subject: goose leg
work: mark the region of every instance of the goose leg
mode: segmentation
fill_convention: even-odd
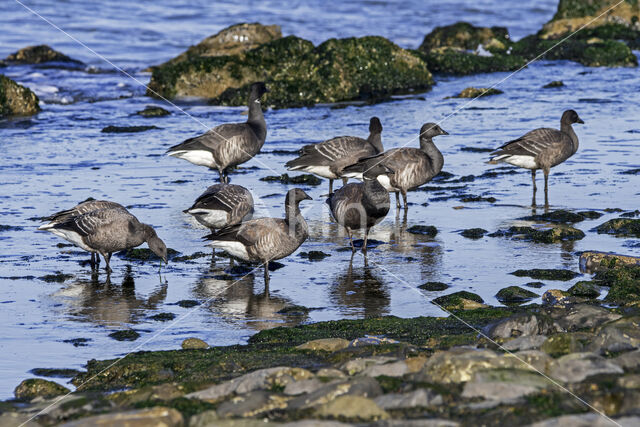
[[[366,255],[367,251],[367,244],[368,238],[369,228],[365,228],[365,231],[363,245],[362,250],[365,255]]]
[[[264,263],[264,276],[265,288],[265,292],[267,292],[268,286],[270,280],[269,271],[269,263],[268,261]]]
[[[396,208],[399,210],[401,208],[399,196],[399,192],[397,191],[395,192],[396,202]]]
[[[92,252],[91,253],[90,265],[92,270],[94,269],[96,265],[95,258],[95,254],[96,253]]]
[[[347,184],[348,180],[348,178],[342,178],[343,186]]]
[[[112,271],[111,267],[110,266],[110,261],[112,254],[113,253],[107,253],[105,256],[103,253],[103,258],[105,259],[105,263],[106,263],[105,269],[107,273],[111,273]]]
[[[548,185],[549,169],[545,169],[544,172],[544,179],[545,183],[544,183],[545,203],[545,207],[547,207],[549,206],[548,197]]]
[[[333,192],[333,179],[329,179],[329,194],[332,194]]]
[[[352,250],[352,254],[355,253],[356,250],[354,244],[351,230],[348,228],[347,227],[347,232],[349,236],[350,240],[350,242]]]
[[[536,195],[537,191],[536,180],[536,170],[534,169],[531,170],[532,178],[533,190],[532,207],[535,207],[536,205]]]
[[[405,215],[408,209],[407,199],[407,195],[406,190],[403,190],[402,193]]]

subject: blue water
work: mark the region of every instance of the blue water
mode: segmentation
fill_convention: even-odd
[[[446,315],[428,301],[451,291],[470,290],[496,305],[495,294],[500,288],[529,281],[507,274],[518,268],[577,268],[577,251],[595,249],[639,254],[636,240],[599,235],[587,231],[617,214],[577,224],[588,236],[575,243],[543,245],[489,237],[474,241],[459,236],[459,230],[478,226],[491,231],[521,222],[517,219],[530,213],[530,175],[525,172],[459,184],[439,184],[444,190],[409,193],[412,204],[406,224],[392,211],[370,236],[384,243],[370,253],[368,268],[357,253],[351,267],[345,234],[331,220],[323,202],[328,183],[307,190],[314,200],[303,207],[312,235],[299,251],[321,250],[332,255],[321,262],[308,262],[295,254],[282,261],[284,267],[272,274],[269,294],[265,294],[261,270],[238,281],[223,280],[224,259],[212,266],[208,257],[169,265],[159,278],[156,264],[130,264],[116,257],[110,284],[103,273],[93,278],[88,267],[80,265],[88,256],[75,248],[55,246],[62,241],[50,234],[35,231],[39,223],[29,219],[65,208],[89,197],[112,199],[129,206],[141,221],[153,224],[168,246],[186,254],[208,250],[200,240],[206,232],[182,212],[218,175],[177,159],[162,156],[169,146],[202,132],[202,125],[170,105],[144,97],[144,88],[12,0],[0,3],[0,58],[26,45],[45,43],[90,65],[91,72],[14,65],[0,71],[37,91],[44,111],[31,118],[0,121],[0,184],[0,224],[22,228],[0,232],[0,398],[10,398],[14,388],[34,367],[81,367],[88,359],[121,356],[130,351],[178,348],[183,339],[194,335],[214,345],[241,343],[258,330],[275,326],[342,318],[387,315]],[[638,177],[619,173],[640,166],[637,146],[640,139],[640,75],[637,69],[586,68],[576,63],[541,61],[514,75],[499,73],[462,77],[437,77],[437,85],[427,93],[378,105],[271,110],[266,113],[269,135],[262,153],[231,179],[253,190],[259,215],[281,216],[286,186],[258,181],[261,176],[283,173],[288,156],[269,154],[274,150],[294,150],[305,144],[344,134],[366,135],[370,116],[381,117],[385,148],[414,144],[422,122],[443,120],[441,126],[452,134],[435,140],[445,155],[445,170],[459,176],[478,175],[495,166],[486,165],[487,154],[461,151],[463,147],[493,148],[538,126],[557,126],[563,109],[575,108],[586,123],[575,128],[582,142],[578,153],[551,173],[551,207],[575,210],[616,208],[637,209]],[[555,13],[556,1],[501,2],[496,0],[443,2],[319,1],[291,3],[265,2],[125,2],[120,0],[98,5],[77,1],[27,1],[30,7],[146,84],[146,66],[163,62],[224,27],[242,21],[281,25],[284,34],[295,34],[318,43],[328,38],[376,34],[415,49],[432,28],[462,20],[485,26],[506,25],[515,39],[536,31]],[[193,103],[180,106],[207,126],[243,119],[242,108],[222,108]],[[504,80],[498,87],[506,93],[474,101],[446,98],[469,86],[487,87]],[[99,131],[107,125],[151,125],[161,128],[137,134],[104,134]],[[497,203],[462,203],[448,187],[466,184],[465,193],[496,197]],[[151,103],[171,110],[172,116],[149,120],[133,114]],[[108,337],[109,332],[132,327],[142,334],[137,341],[120,343]],[[435,225],[440,233],[433,239],[406,233],[406,227],[417,224]],[[292,303],[313,308],[306,317],[292,317],[276,313]],[[415,288],[426,281],[443,281],[452,286],[447,292],[426,292]],[[74,276],[63,283],[49,283],[37,278],[60,271]],[[175,313],[179,322],[158,322],[149,317],[162,312]],[[176,302],[187,299],[201,302],[197,309],[181,308]],[[548,282],[539,292],[552,288],[568,288],[573,282]],[[551,80],[564,80],[566,87],[555,89],[540,88]],[[87,345],[76,347],[64,340],[88,337]]]

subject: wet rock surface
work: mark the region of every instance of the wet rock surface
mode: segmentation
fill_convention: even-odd
[[[68,393],[69,389],[55,382],[41,379],[27,379],[20,383],[16,388],[14,392],[16,399],[23,400],[31,400],[38,397],[46,398],[50,398]]]
[[[27,64],[40,64],[52,62],[73,64],[76,65],[82,65],[82,62],[71,58],[64,54],[53,49],[49,46],[45,45],[38,45],[23,48],[7,56],[4,60],[8,63]]]
[[[3,75],[0,75],[0,117],[7,116],[26,116],[38,113],[40,110],[38,97],[29,89],[19,84]]]
[[[512,226],[504,230],[499,230],[488,235],[491,237],[508,237],[521,240],[542,243],[555,243],[565,241],[582,240],[585,236],[584,232],[573,227],[561,226],[549,228],[537,228],[525,226]]]

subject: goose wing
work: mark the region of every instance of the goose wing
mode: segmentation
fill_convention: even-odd
[[[352,209],[362,203],[362,199],[364,191],[364,186],[361,184],[352,183],[344,186],[329,195],[326,201],[329,206],[332,213],[337,222],[341,224],[346,224],[347,216],[352,210],[355,214],[358,209]]]
[[[74,232],[83,237],[92,236],[110,229],[120,232],[124,229],[127,230],[134,226],[133,222],[138,220],[134,216],[122,209],[116,208],[94,210],[89,212],[69,219],[54,226],[55,229],[68,230]]]
[[[545,151],[566,143],[571,144],[571,139],[569,135],[559,130],[550,128],[540,128],[529,132],[517,139],[507,142],[492,153],[492,156],[501,156],[508,155],[536,157]]]
[[[307,145],[301,148],[301,156],[291,161],[287,162],[286,167],[291,168],[306,166],[333,166],[337,163],[347,165],[355,162],[362,157],[374,154],[375,150],[367,140],[361,138],[349,136],[340,136],[320,143]]]
[[[47,217],[43,218],[44,221],[55,222],[63,222],[70,218],[84,214],[99,209],[108,209],[112,208],[117,209],[126,209],[125,207],[115,202],[103,200],[90,200],[81,203],[73,207],[73,208],[57,212]]]

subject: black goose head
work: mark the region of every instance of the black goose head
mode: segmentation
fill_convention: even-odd
[[[159,257],[167,264],[168,264],[167,248],[165,244],[157,235],[155,231],[151,226],[146,226],[148,227],[146,232],[147,236],[146,241],[148,246],[151,251]]]
[[[304,190],[297,188],[293,189],[289,190],[286,196],[285,201],[285,206],[297,205],[303,200],[313,200]]]
[[[381,153],[383,150],[381,135],[383,128],[379,118],[377,117],[371,117],[369,128],[370,134],[368,138],[369,143],[374,147],[376,153]]]
[[[583,124],[584,124],[584,122],[578,115],[575,111],[571,109],[572,110],[566,110],[563,114],[561,119],[561,123],[572,124],[576,123]]]
[[[260,99],[264,94],[269,92],[264,82],[256,82],[250,85],[250,101],[255,101]]]
[[[449,135],[449,133],[442,129],[438,124],[434,123],[426,123],[421,126],[420,133],[421,138],[431,139],[436,136],[443,135]]]
[[[369,132],[373,134],[378,134],[382,133],[383,128],[381,122],[379,118],[374,116],[370,119]]]
[[[391,175],[395,174],[395,171],[384,164],[383,164],[379,158],[373,158],[366,163],[364,167],[363,180],[375,180],[378,176],[383,175]]]

